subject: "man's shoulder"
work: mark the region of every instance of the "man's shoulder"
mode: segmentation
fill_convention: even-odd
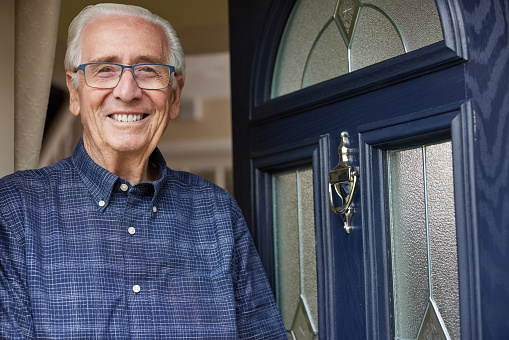
[[[17,171],[2,178],[0,178],[0,195],[3,197],[28,190],[35,187],[44,187],[51,186],[52,183],[55,184],[69,176],[73,168],[72,163],[68,158],[56,163],[43,168]]]
[[[208,214],[218,219],[231,221],[234,223],[244,223],[242,213],[233,195],[216,184],[198,175],[183,171],[177,171],[169,170],[169,179],[166,183],[165,197],[170,198],[168,202],[172,204],[176,204],[181,211],[188,209],[192,211],[201,211],[202,207],[207,207]]]
[[[191,188],[199,190],[209,190],[223,192],[221,191],[225,191],[217,185],[206,179],[198,175],[184,171],[177,171],[169,169],[168,168],[168,172],[170,179],[169,183],[174,182],[173,184],[178,183],[184,187]]]
[[[208,197],[218,201],[229,201],[233,198],[230,193],[216,184],[198,175],[183,171],[175,171],[168,168],[169,179],[166,183],[173,192],[177,191],[181,194],[195,196],[200,198],[204,198]]]

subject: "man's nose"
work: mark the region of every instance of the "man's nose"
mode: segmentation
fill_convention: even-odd
[[[125,69],[120,77],[120,80],[117,86],[113,89],[113,94],[116,98],[120,99],[125,102],[130,102],[135,99],[141,98],[143,92],[138,86],[131,70]]]

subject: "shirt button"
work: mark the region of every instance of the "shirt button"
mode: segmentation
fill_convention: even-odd
[[[136,231],[134,227],[129,227],[128,229],[128,233],[132,235],[133,235],[137,232]]]
[[[120,189],[125,192],[126,191],[128,190],[128,186],[125,184],[121,184]]]
[[[153,206],[153,212],[156,213],[157,211],[157,207],[155,206]]]
[[[100,207],[106,206],[105,205],[105,201],[101,200],[102,201],[98,201],[100,202],[98,203]]]
[[[134,293],[139,293],[141,289],[139,285],[134,285],[132,288]]]

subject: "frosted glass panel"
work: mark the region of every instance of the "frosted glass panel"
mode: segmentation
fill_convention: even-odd
[[[284,323],[290,338],[293,330],[299,327],[309,328],[310,339],[319,339],[312,333],[317,333],[318,317],[317,284],[314,218],[313,191],[313,176],[312,169],[306,168],[276,174],[273,176],[274,232],[276,271],[276,297]]]
[[[302,292],[306,299],[312,319],[318,321],[317,284],[315,236],[313,202],[313,174],[311,169],[300,171],[300,205],[301,235],[302,263],[303,267],[302,276]]]
[[[304,87],[312,85],[434,43],[444,39],[435,0],[317,0],[298,0],[286,25],[279,48],[274,71],[271,94],[273,98],[296,91]],[[347,27],[349,32],[342,31]]]
[[[314,1],[298,0],[293,10],[287,23],[279,49],[275,67],[276,68],[272,89],[273,93],[272,98],[285,93],[293,92],[301,88],[304,71],[309,54],[316,39],[324,25],[330,20],[331,7],[334,9],[337,0]],[[282,77],[276,75],[276,74],[285,75]],[[323,69],[328,70],[325,66]]]
[[[276,254],[277,296],[284,324],[291,326],[300,298],[300,267],[299,236],[298,227],[299,223],[298,216],[297,174],[294,172],[275,175],[275,218]]]
[[[389,160],[390,168],[390,197],[391,239],[393,279],[393,292],[395,304],[395,326],[397,338],[408,339],[415,338],[429,297],[428,270],[425,211],[424,182],[422,159],[422,152],[419,148],[403,151],[391,152]]]
[[[430,243],[432,290],[432,294],[447,328],[452,339],[460,339],[459,298],[456,232],[454,205],[454,195],[452,161],[444,162],[444,159],[452,160],[452,154],[451,143],[443,143],[426,147],[426,153],[429,223]]]
[[[451,339],[460,339],[458,266],[457,258],[456,225],[454,207],[454,196],[451,141],[396,151],[389,151],[387,156],[389,180],[390,239],[391,245],[393,306],[395,339],[415,339],[423,319],[423,313],[428,302],[433,300],[436,304],[439,314]]]
[[[430,45],[436,42],[443,40],[442,30],[435,1],[397,0],[393,1],[381,0],[370,0],[365,2],[382,9],[389,15],[399,27],[405,38],[409,51],[412,51],[425,46]]]
[[[351,48],[351,67],[352,71],[362,68],[405,53],[405,50],[398,31],[384,15],[383,13],[370,7],[366,7],[361,11],[355,37],[355,42]]]
[[[335,23],[331,21],[314,47],[309,56],[309,60],[304,74],[303,87],[312,85],[346,73],[348,72],[347,47],[344,44],[341,36],[337,34],[337,27]]]

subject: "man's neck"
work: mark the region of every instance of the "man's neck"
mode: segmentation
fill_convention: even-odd
[[[142,182],[153,181],[158,179],[158,172],[155,166],[149,162],[149,158],[153,150],[145,150],[133,152],[120,152],[111,150],[105,151],[92,146],[84,140],[84,146],[87,153],[95,163],[114,174],[127,181],[132,185]]]

